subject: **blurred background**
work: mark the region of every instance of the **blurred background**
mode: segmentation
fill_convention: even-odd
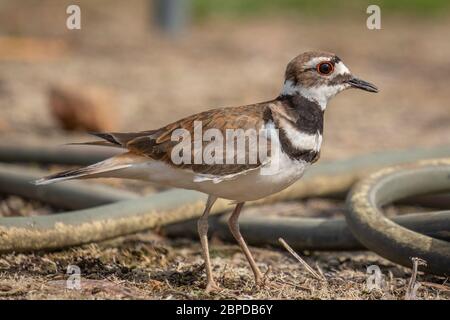
[[[450,143],[450,43],[447,36],[450,31],[450,2],[445,0],[358,1],[254,0],[133,0],[129,1],[107,0],[66,1],[62,0],[0,0],[0,139],[16,143],[43,143],[54,145],[69,141],[86,139],[85,132],[95,130],[133,131],[157,128],[186,115],[215,107],[246,104],[272,99],[279,93],[286,64],[296,55],[307,50],[324,50],[337,53],[356,75],[379,86],[381,92],[375,95],[359,91],[348,91],[335,98],[327,108],[323,157],[329,160],[376,151]],[[75,4],[81,8],[81,30],[71,30],[66,28],[67,6]],[[381,30],[369,30],[365,24],[369,14],[365,11],[371,3],[381,7]]]

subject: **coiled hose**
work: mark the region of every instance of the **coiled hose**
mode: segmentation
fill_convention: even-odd
[[[450,159],[439,159],[419,162],[415,164],[385,168],[360,182],[355,186],[349,195],[347,203],[349,209],[346,218],[349,227],[353,234],[364,246],[390,260],[404,265],[409,263],[411,257],[418,257],[426,261],[426,266],[421,267],[426,271],[444,275],[450,275],[450,242],[444,241],[427,236],[402,227],[384,216],[380,208],[384,205],[403,198],[428,193],[436,193],[450,190]],[[443,213],[429,213],[430,218]],[[448,226],[443,232],[449,234],[450,230]]]
[[[62,208],[76,210],[67,213],[42,216],[0,218],[0,252],[14,252],[58,249],[107,239],[152,228],[170,225],[166,230],[167,235],[197,235],[188,221],[197,218],[202,213],[206,196],[197,192],[185,190],[171,190],[140,198],[133,194],[106,187],[93,186],[79,181],[39,187],[29,184],[43,173],[12,164],[1,164],[0,169],[0,191],[42,201]],[[411,181],[397,178],[380,180],[370,177],[356,187],[349,197],[348,204],[347,223],[342,219],[242,217],[240,225],[242,232],[250,244],[259,245],[276,244],[276,239],[281,236],[297,250],[345,250],[367,248],[391,260],[407,266],[411,265],[409,258],[415,256],[425,259],[428,263],[426,271],[448,276],[450,269],[450,211],[416,214],[396,217],[393,223],[382,216],[379,206],[405,197],[424,193],[450,191],[450,163],[443,159],[437,167],[434,163],[419,165],[432,167],[425,172],[440,177],[439,184],[433,185],[433,179],[424,181],[425,173],[413,181],[422,187],[411,190]],[[441,147],[432,149],[388,152],[317,165],[313,167],[303,179],[289,188],[275,195],[248,205],[257,205],[316,196],[333,196],[345,194],[354,183],[371,172],[385,166],[431,158],[450,157],[450,147]],[[58,148],[0,146],[0,162],[29,163],[89,164],[117,153],[114,149],[95,151],[74,147],[63,152]],[[224,216],[213,220],[213,230],[226,239],[228,235]],[[229,207],[226,200],[215,203],[212,214],[224,213]],[[404,169],[400,166],[383,170],[388,176]],[[437,200],[449,204],[448,195]]]

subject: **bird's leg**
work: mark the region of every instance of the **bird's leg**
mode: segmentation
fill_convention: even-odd
[[[198,219],[198,231],[202,247],[202,252],[205,263],[207,278],[206,292],[220,290],[219,286],[215,282],[212,273],[210,258],[209,252],[207,232],[208,232],[208,216],[211,208],[217,199],[217,197],[209,195],[207,201],[205,209],[202,216]]]
[[[240,212],[245,202],[242,202],[237,204],[233,212],[228,221],[228,224],[231,232],[241,248],[245,255],[251,267],[254,274],[256,284],[261,285],[263,280],[263,275],[257,266],[254,259],[243,238],[240,232],[239,225],[238,221]]]

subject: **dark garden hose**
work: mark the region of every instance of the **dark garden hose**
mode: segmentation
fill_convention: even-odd
[[[344,218],[308,218],[271,216],[265,217],[253,215],[243,215],[240,219],[240,229],[248,244],[256,246],[278,246],[280,236],[296,250],[325,251],[336,251],[365,250],[364,246],[357,240],[348,227]],[[450,241],[450,211],[440,211],[436,212],[408,214],[392,218],[395,222],[404,227],[437,239]],[[194,239],[198,237],[195,220],[170,225],[164,228],[166,235],[173,237],[189,237]],[[210,218],[209,232],[214,236],[227,241],[234,241],[227,224],[228,214]]]
[[[426,266],[422,266],[427,272],[450,276],[450,242],[444,241],[426,236],[403,227],[390,220],[383,215],[381,207],[399,199],[416,195],[444,192],[450,190],[450,159],[438,159],[419,162],[415,164],[385,168],[358,183],[350,193],[347,201],[348,207],[346,218],[349,228],[355,236],[364,246],[390,260],[403,265],[409,265],[411,257],[417,257],[426,261]]]
[[[44,202],[58,208],[67,209],[81,209],[88,208],[119,201],[139,198],[136,194],[123,190],[119,190],[101,185],[94,185],[79,181],[73,181],[66,183],[47,185],[41,187],[33,186],[30,182],[41,176],[45,175],[46,172],[34,170],[26,167],[2,164],[0,166],[0,193],[17,195],[25,198]]]
[[[12,218],[0,218],[0,226],[26,227],[30,224],[43,227],[48,230],[56,223],[77,227],[78,238],[65,237],[63,247],[111,238],[121,234],[113,230],[97,230],[93,239],[88,227],[85,231],[80,227],[81,223],[96,221],[100,225],[103,217],[110,217],[112,221],[121,217],[125,219],[139,213],[139,207],[146,208],[146,202],[150,202],[150,207],[155,205],[154,201],[162,197],[178,199],[180,195],[192,193],[186,199],[187,204],[202,194],[181,190],[173,190],[156,194],[147,198],[138,199],[136,195],[105,186],[94,186],[81,181],[74,181],[37,188],[29,182],[43,175],[44,172],[11,165],[2,164],[0,168],[0,192],[15,194],[42,201],[51,205],[68,209],[79,209],[77,211],[41,217],[26,218],[22,217]],[[240,220],[241,231],[251,245],[277,245],[277,239],[281,236],[297,250],[355,250],[364,248],[353,236],[343,218],[330,219],[312,218],[243,216]],[[450,240],[450,221],[448,212],[436,212],[395,217],[395,220],[406,227],[439,239]],[[196,219],[186,221],[170,225],[165,228],[166,235],[197,238]],[[175,220],[168,214],[158,218],[158,225],[153,222],[154,218],[148,219],[145,225],[141,219],[134,225],[128,220],[130,233],[190,218],[189,214]],[[210,223],[210,231],[225,240],[233,240],[228,231],[226,216],[212,217]],[[40,233],[33,239],[29,238],[35,249],[44,249],[42,241],[38,240],[44,233]],[[16,251],[25,251],[33,249],[19,246],[22,240],[16,239],[9,249]],[[104,204],[131,199],[118,208],[117,213],[113,215],[116,206],[100,206]],[[202,197],[198,197],[200,202],[195,212],[191,213],[193,218],[200,214],[203,207]],[[55,232],[47,234],[50,238],[55,236]],[[57,244],[46,249],[58,248]],[[142,201],[134,204],[136,200]],[[109,228],[114,229],[110,223]]]
[[[49,147],[48,145],[44,144],[26,146],[20,145],[0,144],[0,162],[15,163],[27,163],[50,164],[56,164],[77,165],[79,166],[88,165],[105,159],[123,151],[117,148],[88,148],[76,145],[63,145],[59,147]]]
[[[41,187],[36,187],[28,182],[42,174],[25,171],[10,165],[0,165],[0,192],[15,194],[28,198],[36,199],[62,208],[79,210],[66,213],[44,216],[0,218],[0,252],[43,250],[55,249],[103,240],[144,230],[181,222],[198,217],[203,211],[205,196],[198,192],[183,190],[171,190],[138,199],[132,194],[105,187],[93,187],[83,182],[71,182]],[[376,250],[373,245],[376,241],[361,240],[357,231],[360,226],[349,222],[350,232],[343,219],[326,220],[322,219],[288,218],[255,218],[242,216],[241,230],[250,243],[258,245],[271,244],[276,245],[274,239],[281,236],[292,246],[297,249],[326,250],[344,250],[361,248],[361,244],[387,258],[407,266],[412,265],[408,259],[397,259],[397,253],[393,254],[392,247],[383,243],[380,250]],[[371,172],[382,167],[411,161],[441,157],[450,157],[450,147],[440,147],[435,149],[394,152],[365,156],[313,166],[303,179],[284,191],[262,200],[249,203],[249,205],[263,204],[319,196],[343,195],[357,181]],[[117,152],[113,149],[86,152],[87,148],[74,148],[68,155],[64,152],[57,152],[52,148],[43,149],[39,147],[32,148],[0,146],[0,161],[23,163],[28,162],[70,164],[85,164],[95,162]],[[395,217],[395,221],[407,228],[430,236],[443,243],[450,238],[449,233],[450,215],[448,211]],[[433,247],[429,251],[431,266],[427,270],[434,273],[443,274],[448,265],[441,265],[440,269],[433,268],[435,261]],[[228,201],[222,200],[215,205],[212,213],[225,212],[228,208]],[[225,217],[215,218],[213,225],[223,225],[218,230],[219,235],[224,236]],[[356,215],[366,215],[358,208],[351,212]],[[177,226],[166,229],[168,233],[175,232]],[[391,200],[396,200],[412,194],[404,194]],[[406,186],[398,185],[399,190]],[[427,192],[436,190],[430,187]]]

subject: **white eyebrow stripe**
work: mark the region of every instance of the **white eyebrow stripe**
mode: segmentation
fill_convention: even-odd
[[[305,64],[306,67],[309,68],[315,68],[318,63],[326,61],[331,61],[331,58],[329,57],[314,57]]]
[[[336,75],[351,74],[350,70],[346,67],[342,61],[339,61],[339,62],[335,64],[335,69],[334,74]]]

